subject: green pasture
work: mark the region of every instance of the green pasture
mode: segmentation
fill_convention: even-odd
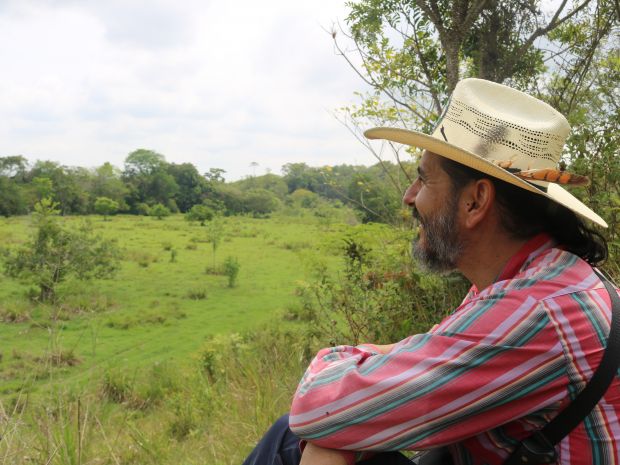
[[[121,269],[113,279],[84,282],[76,280],[62,284],[58,306],[53,307],[30,302],[26,296],[29,286],[3,276],[0,280],[0,398],[30,391],[35,392],[58,381],[66,385],[101,378],[101,372],[116,366],[128,371],[157,362],[172,360],[176,363],[191,362],[192,357],[214,335],[241,332],[257,328],[274,319],[280,319],[296,304],[295,289],[317,263],[330,267],[338,263],[343,235],[353,227],[344,225],[320,225],[312,218],[282,216],[269,219],[242,217],[223,218],[224,235],[215,255],[215,269],[229,256],[237,258],[241,268],[236,286],[230,289],[226,276],[205,272],[214,268],[212,245],[207,239],[206,228],[177,215],[160,221],[149,217],[117,216],[106,222],[100,217],[69,217],[59,219],[69,225],[90,220],[96,232],[118,241],[123,257]],[[16,247],[31,235],[31,219],[26,216],[0,220],[0,235],[3,247]]]

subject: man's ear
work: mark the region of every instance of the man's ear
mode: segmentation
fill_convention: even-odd
[[[488,178],[482,178],[471,183],[463,189],[461,197],[461,207],[465,228],[472,229],[479,225],[483,220],[489,216],[495,201],[495,186]]]

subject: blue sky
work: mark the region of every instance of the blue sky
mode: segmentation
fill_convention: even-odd
[[[165,155],[168,162],[193,162],[202,173],[213,167],[226,169],[228,181],[252,174],[251,162],[257,162],[256,175],[269,171],[279,173],[284,162],[305,162],[313,166],[344,163],[373,164],[372,155],[332,116],[333,110],[356,101],[353,92],[363,88],[360,80],[341,58],[335,55],[328,30],[347,15],[342,0],[240,0],[233,2],[222,0],[0,0],[0,156],[23,154],[30,160],[50,159],[72,166],[96,167],[107,160],[120,167],[127,154],[137,148],[153,149]]]

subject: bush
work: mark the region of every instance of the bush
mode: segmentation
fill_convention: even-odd
[[[194,205],[185,215],[186,220],[191,221],[198,221],[203,227],[206,221],[212,220],[214,216],[214,211],[210,208],[205,205]]]
[[[108,216],[115,214],[119,209],[119,203],[113,200],[106,197],[98,197],[94,204],[94,208],[95,212],[103,216],[105,221]]]
[[[160,220],[164,219],[163,218],[171,215],[171,211],[167,207],[160,203],[157,204],[150,208],[149,212],[149,216],[153,216]]]
[[[345,261],[344,272],[336,277],[331,275],[323,268],[317,270],[315,283],[302,286],[298,289],[304,316],[314,316],[315,320],[313,325],[316,335],[324,339],[325,344],[393,343],[413,334],[426,331],[445,316],[447,312],[458,307],[469,286],[461,276],[436,277],[416,270],[407,249],[395,254],[387,254],[383,251],[375,252],[357,237],[346,240],[342,251]]]
[[[144,203],[140,203],[136,205],[135,209],[137,214],[140,215],[145,216],[149,216],[150,214],[150,207],[148,204]]]
[[[240,265],[236,257],[229,256],[226,259],[223,266],[224,272],[228,278],[228,287],[235,287],[240,267]]]

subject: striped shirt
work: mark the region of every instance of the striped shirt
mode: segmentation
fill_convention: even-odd
[[[568,404],[585,385],[600,362],[607,342],[611,315],[610,298],[603,284],[588,264],[573,254],[555,247],[548,236],[541,235],[531,240],[510,261],[496,282],[481,291],[473,287],[457,310],[427,333],[414,335],[401,341],[387,354],[382,354],[371,345],[333,347],[321,350],[311,363],[299,384],[291,407],[290,428],[300,437],[327,448],[362,451],[420,450],[449,445],[456,464],[502,464],[519,441],[544,425]],[[586,419],[557,446],[559,463],[565,465],[620,464],[620,381],[617,376],[604,397]]]

